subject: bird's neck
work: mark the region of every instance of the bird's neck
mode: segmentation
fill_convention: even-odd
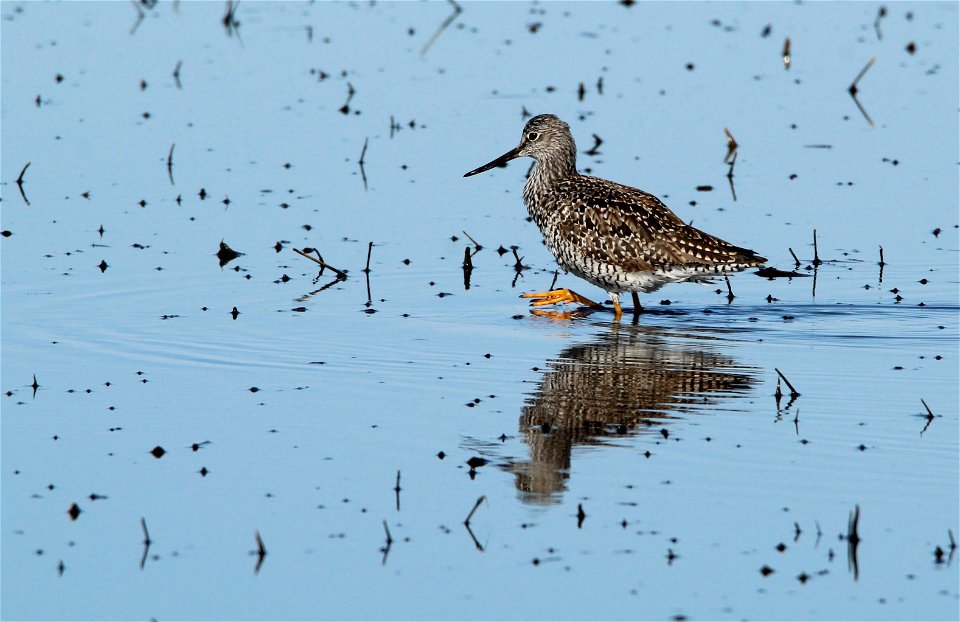
[[[533,168],[524,186],[524,199],[528,206],[537,197],[547,193],[563,180],[577,175],[575,160],[575,149],[571,144],[570,153],[564,154],[565,157],[536,160]]]

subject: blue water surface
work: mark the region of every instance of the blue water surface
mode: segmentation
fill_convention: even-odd
[[[2,355],[1,616],[12,619],[958,619],[958,471],[958,294],[958,24],[956,3],[644,3],[8,2],[0,3]],[[579,169],[655,192],[687,222],[769,257],[772,266],[801,275],[770,280],[746,272],[725,283],[673,285],[642,298],[648,313],[618,322],[606,311],[562,319],[534,315],[517,295],[559,283],[601,301],[606,294],[557,270],[521,203],[526,160],[464,180],[462,174],[516,146],[526,115],[546,112],[567,120],[579,145]],[[345,281],[292,251],[315,247]],[[220,242],[241,253],[221,267]],[[730,165],[725,127],[739,144]]]

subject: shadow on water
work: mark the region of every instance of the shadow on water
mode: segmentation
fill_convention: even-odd
[[[615,324],[589,341],[568,347],[551,360],[536,389],[526,400],[519,422],[519,429],[529,450],[529,459],[509,461],[504,468],[515,474],[515,483],[522,502],[536,504],[552,504],[560,501],[570,474],[572,451],[579,445],[599,445],[612,438],[646,434],[670,436],[665,424],[691,414],[706,414],[724,399],[746,396],[757,381],[758,369],[738,363],[734,358],[718,351],[719,342],[726,340],[735,331],[724,330],[705,332],[684,331],[644,325],[624,326]]]

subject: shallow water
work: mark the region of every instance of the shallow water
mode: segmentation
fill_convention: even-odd
[[[958,40],[956,4],[887,4],[877,37],[878,4],[463,4],[463,13],[421,54],[452,5],[241,3],[228,33],[221,3],[158,4],[138,23],[129,3],[4,4],[2,8],[2,284],[2,617],[6,619],[285,619],[462,618],[957,619],[958,439]],[[556,267],[520,204],[525,162],[464,180],[461,174],[509,149],[519,137],[523,111],[555,113],[571,122],[584,170],[653,191],[695,225],[765,254],[774,265],[809,276],[769,280],[745,273],[732,279],[733,301],[724,286],[671,285],[643,299],[649,313],[615,323],[606,311],[565,320],[532,316],[518,294],[550,286]],[[344,282],[290,251],[315,246],[331,265],[350,271]],[[730,191],[724,126],[740,143]],[[873,55],[857,93],[872,126],[846,89]],[[221,240],[243,254],[221,267],[216,256]],[[776,398],[779,369],[801,395]],[[557,281],[598,299],[604,294],[561,274]],[[856,546],[846,537],[854,508],[860,508]],[[789,35],[793,64],[785,71],[780,52]],[[468,289],[462,265],[467,246],[473,253]],[[587,156],[593,133],[603,138],[597,156]],[[812,229],[823,264],[813,269]]]

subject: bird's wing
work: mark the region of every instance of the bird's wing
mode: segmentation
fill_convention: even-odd
[[[618,265],[629,271],[645,271],[666,265],[760,264],[765,261],[754,252],[731,244],[686,224],[655,196],[638,189],[592,177],[581,176],[561,182],[556,189],[556,200],[572,206],[561,226],[569,230],[568,240],[578,240],[581,252],[595,260]]]

